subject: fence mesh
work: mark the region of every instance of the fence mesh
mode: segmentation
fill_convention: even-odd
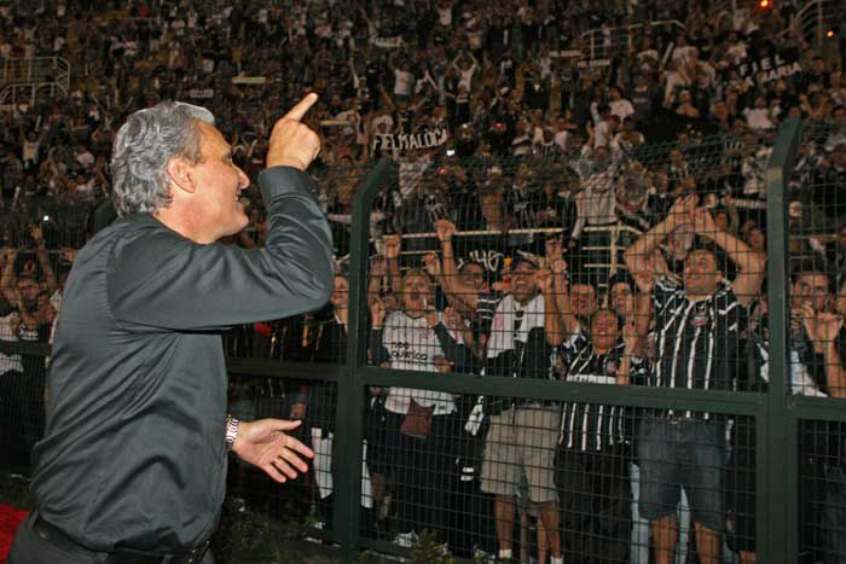
[[[790,392],[809,397],[809,410],[820,409],[814,420],[802,419],[798,425],[798,481],[796,488],[799,530],[798,562],[841,562],[846,560],[846,493],[846,427],[842,421],[829,420],[821,406],[826,398],[846,398],[846,331],[842,325],[846,309],[846,143],[846,129],[836,124],[811,123],[803,129],[798,161],[791,179],[789,203],[789,236],[791,265],[789,346]]]
[[[687,409],[622,407],[613,400],[625,393],[619,386],[758,392],[766,391],[764,282],[766,242],[765,172],[771,138],[754,133],[730,137],[689,139],[667,146],[638,146],[636,132],[629,132],[626,145],[541,160],[467,160],[423,154],[400,162],[388,212],[370,229],[383,233],[373,244],[368,281],[370,364],[386,368],[432,373],[433,383],[454,373],[607,385],[607,403],[455,396],[443,391],[398,386],[382,390],[371,402],[384,424],[370,431],[371,475],[384,475],[390,503],[374,499],[380,509],[379,534],[399,545],[412,545],[426,530],[455,555],[544,560],[551,557],[588,562],[650,562],[696,554],[702,563],[755,554],[755,420]]]
[[[797,496],[799,517],[799,557],[798,562],[839,562],[846,558],[846,426],[844,422],[800,420],[798,433],[799,449]]]
[[[582,562],[752,561],[757,551],[757,418],[668,401],[663,405],[625,401],[627,390],[645,387],[758,394],[768,392],[769,347],[766,285],[766,165],[771,152],[772,135],[753,132],[704,139],[683,135],[673,144],[644,146],[635,130],[625,129],[612,148],[511,159],[457,157],[452,147],[403,157],[370,211],[366,306],[362,330],[370,366],[427,374],[427,386],[364,386],[361,496],[357,505],[362,539],[464,558],[563,559]],[[332,539],[334,498],[342,471],[335,426],[340,384],[332,380],[269,376],[274,361],[337,364],[345,362],[349,320],[349,278],[352,201],[365,170],[337,168],[316,170],[336,252],[335,290],[327,307],[301,316],[234,327],[224,335],[224,348],[229,359],[256,362],[262,369],[239,368],[230,378],[230,409],[244,420],[269,416],[304,420],[296,434],[317,452],[310,474],[281,488],[232,460],[229,509],[304,523],[304,535]],[[846,147],[832,128],[808,127],[790,190],[791,392],[808,396],[842,397],[844,334],[844,232],[842,197]],[[67,272],[73,253],[91,231],[88,212],[62,214],[31,206],[28,216],[8,216],[6,244],[19,250],[3,252],[3,341],[47,341],[52,289]],[[841,432],[835,423],[808,421],[801,424],[799,460],[802,552],[821,559],[840,521],[828,521],[825,495],[840,461],[817,439]],[[4,455],[25,464],[39,431],[44,361],[3,353]],[[512,398],[500,393],[453,394],[445,384],[453,374],[480,375],[479,390],[490,390],[496,381],[522,379],[587,385],[603,399],[584,400],[579,394]],[[260,247],[267,227],[254,192],[249,230],[225,244]]]
[[[803,131],[800,154],[790,185],[789,212],[791,275],[791,320],[790,343],[792,393],[818,397],[844,397],[846,382],[842,376],[846,349],[846,333],[843,329],[843,319],[846,309],[846,201],[846,130],[822,124],[809,124]]]
[[[0,416],[3,420],[0,424],[0,466],[13,469],[26,475],[30,466],[31,449],[43,434],[45,417],[45,404],[44,400],[46,371],[44,357],[28,354],[0,352]],[[15,320],[0,318],[0,323],[12,324]]]
[[[309,472],[291,483],[281,486],[271,480],[260,471],[232,457],[230,468],[228,496],[238,508],[260,514],[266,514],[291,524],[300,523],[304,529],[327,530],[331,528],[334,485],[333,475],[337,470],[333,465],[336,446],[334,441],[337,386],[335,382],[274,378],[239,374],[230,376],[230,410],[233,416],[248,421],[270,417],[302,421],[301,426],[291,433],[315,452]]]
[[[373,500],[362,514],[375,525],[369,534],[408,549],[422,544],[467,559],[508,558],[523,562],[563,556],[565,561],[650,563],[653,558],[675,554],[678,562],[729,560],[739,551],[755,551],[755,498],[756,494],[755,427],[753,418],[692,412],[690,419],[674,417],[666,410],[648,410],[605,403],[561,402],[487,396],[449,395],[451,410],[434,411],[429,424],[420,424],[418,414],[393,412],[382,391],[367,405],[367,468],[362,492]],[[481,417],[482,405],[500,405],[486,417]]]

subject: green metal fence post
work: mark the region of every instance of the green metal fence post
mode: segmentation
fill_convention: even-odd
[[[796,420],[788,408],[790,362],[788,354],[789,302],[789,268],[787,207],[787,182],[796,160],[801,132],[801,124],[797,119],[786,120],[780,130],[766,171],[767,189],[768,290],[769,334],[769,374],[768,403],[765,416],[758,419],[757,482],[757,533],[759,561],[770,563],[793,563],[798,557],[797,495],[798,479],[798,458]]]
[[[365,303],[367,292],[367,271],[370,213],[374,200],[380,188],[392,175],[393,163],[383,158],[371,171],[359,188],[354,202],[351,238],[349,316],[348,336],[344,374],[338,383],[338,398],[335,439],[338,443],[334,465],[341,470],[335,473],[335,500],[333,512],[334,529],[341,544],[344,561],[350,562],[356,559],[360,537],[359,531],[360,513],[363,425],[365,390],[358,370],[366,364],[367,339],[365,333],[367,326],[365,316],[369,314]]]

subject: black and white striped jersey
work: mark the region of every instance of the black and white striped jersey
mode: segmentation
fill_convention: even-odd
[[[654,370],[648,382],[652,386],[689,389],[718,390],[731,390],[741,361],[739,357],[740,336],[746,317],[745,309],[738,301],[730,284],[724,281],[712,296],[703,300],[691,301],[682,286],[667,279],[656,280],[653,295],[655,313],[655,357]]]
[[[597,451],[629,443],[631,435],[631,421],[625,407],[579,402],[568,402],[563,405],[561,442],[565,448],[583,451]],[[615,347],[606,353],[600,354],[595,351],[590,341],[581,333],[575,333],[560,347],[565,368],[565,381],[571,382],[606,384],[616,385],[616,378],[624,352],[623,340],[618,341]],[[648,370],[646,364],[639,360],[634,360],[630,372],[631,383],[643,383]]]

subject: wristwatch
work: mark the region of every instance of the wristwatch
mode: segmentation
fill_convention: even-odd
[[[228,451],[231,451],[237,438],[240,421],[228,414],[226,418],[225,441],[226,447]]]

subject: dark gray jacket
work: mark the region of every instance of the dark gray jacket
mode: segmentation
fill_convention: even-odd
[[[269,231],[265,248],[247,251],[233,246],[196,244],[168,228],[147,213],[127,217],[98,233],[78,255],[65,289],[49,376],[48,418],[45,438],[35,447],[36,467],[33,484],[37,507],[43,518],[89,549],[108,551],[123,547],[162,553],[179,552],[209,538],[215,526],[225,493],[226,457],[224,438],[227,380],[220,331],[234,324],[279,318],[319,308],[327,301],[333,286],[332,246],[328,226],[316,203],[311,178],[295,169],[280,167],[263,171],[259,179],[268,213]]]

